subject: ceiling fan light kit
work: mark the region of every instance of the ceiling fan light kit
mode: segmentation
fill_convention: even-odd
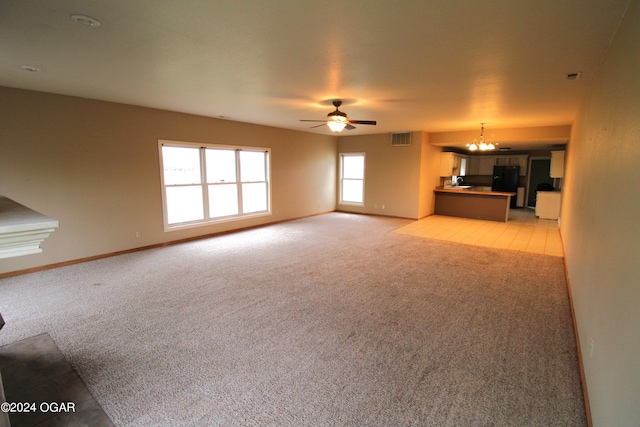
[[[347,125],[346,119],[345,119],[338,116],[334,117],[331,117],[327,122],[328,127],[334,132],[341,132]]]
[[[302,120],[300,121],[315,122],[323,122],[334,132],[340,132],[345,129],[350,130],[355,129],[355,126],[351,126],[354,124],[377,125],[377,121],[359,120],[352,120],[348,119],[347,114],[338,110],[342,103],[339,99],[332,102],[336,109],[335,111],[331,112],[327,115],[327,120]],[[319,126],[313,126],[314,128]]]

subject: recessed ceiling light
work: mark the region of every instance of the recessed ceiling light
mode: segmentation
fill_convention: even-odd
[[[100,26],[101,24],[99,21],[91,17],[84,15],[79,14],[75,14],[70,16],[70,18],[74,21],[86,26],[95,28]]]
[[[41,71],[41,69],[37,67],[31,66],[22,65],[21,68],[27,71],[32,72],[37,72]]]

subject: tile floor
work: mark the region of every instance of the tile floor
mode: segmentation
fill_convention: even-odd
[[[8,413],[11,427],[75,426],[112,427],[114,425],[90,393],[74,369],[66,360],[54,342],[47,333],[0,347],[0,368],[6,401],[23,404],[28,402],[27,411]],[[5,420],[0,419],[0,427]]]
[[[564,253],[559,230],[559,223],[555,220],[537,219],[533,210],[526,208],[511,209],[509,215],[509,222],[499,222],[433,215],[414,222],[393,232],[421,237],[457,242],[466,244],[534,253],[563,257]]]

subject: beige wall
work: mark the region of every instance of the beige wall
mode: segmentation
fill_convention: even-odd
[[[640,181],[637,174],[640,157],[640,2],[633,0],[612,45],[600,73],[575,122],[567,154],[561,228],[591,407],[594,426],[640,426]]]
[[[112,103],[0,87],[0,194],[60,221],[60,226],[42,245],[44,253],[0,260],[0,273],[19,270],[223,231],[335,210],[337,140],[336,136],[326,136]],[[273,215],[165,233],[163,227],[158,148],[158,139],[250,146],[271,147],[272,193]],[[139,230],[141,238],[134,237]]]
[[[515,151],[520,143],[543,142],[546,144],[563,144],[567,142],[570,136],[571,130],[571,125],[560,125],[558,126],[543,126],[519,128],[488,128],[485,132],[485,137],[494,134],[492,140],[497,143],[508,144]],[[430,134],[430,140],[431,144],[441,146],[455,146],[466,151],[466,144],[478,138],[480,127],[476,130],[468,131],[434,132]]]
[[[442,148],[430,145],[430,135],[426,133],[422,133],[422,142],[420,180],[419,207],[419,219],[434,214],[435,197],[434,188],[440,185],[440,163]]]
[[[344,153],[365,152],[365,206],[338,205],[337,209],[341,211],[384,215],[417,219],[424,215],[428,211],[429,199],[421,199],[421,195],[426,191],[432,192],[437,182],[437,168],[430,171],[431,164],[429,157],[432,151],[437,153],[438,168],[440,148],[428,146],[424,141],[426,137],[423,132],[412,132],[412,144],[408,146],[390,146],[390,133],[381,134],[354,136],[339,136],[338,141],[338,153]],[[421,188],[428,183],[434,183],[428,188]]]

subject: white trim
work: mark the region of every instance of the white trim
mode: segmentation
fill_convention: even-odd
[[[366,154],[363,152],[353,152],[351,153],[339,153],[339,195],[338,204],[346,206],[365,206],[365,193],[366,161]],[[363,157],[363,161],[362,196],[362,202],[358,202],[344,201],[342,191],[343,193],[343,158],[346,157]]]
[[[270,170],[271,148],[200,143],[164,140],[158,140],[158,147],[163,217],[163,230],[167,232],[221,223],[230,222],[271,215],[271,179]],[[258,212],[211,218],[209,208],[208,186],[211,184],[206,181],[206,163],[203,157],[206,149],[215,149],[236,151],[236,178],[240,179],[240,162],[238,153],[242,151],[265,152],[265,181],[254,181],[266,184],[266,210]],[[174,224],[168,224],[166,192],[166,187],[164,179],[164,171],[162,146],[181,148],[198,148],[202,151],[200,155],[201,167],[201,185],[203,193],[203,213],[206,219]],[[238,211],[241,212],[242,200],[242,181],[238,180],[234,183],[238,189]]]

